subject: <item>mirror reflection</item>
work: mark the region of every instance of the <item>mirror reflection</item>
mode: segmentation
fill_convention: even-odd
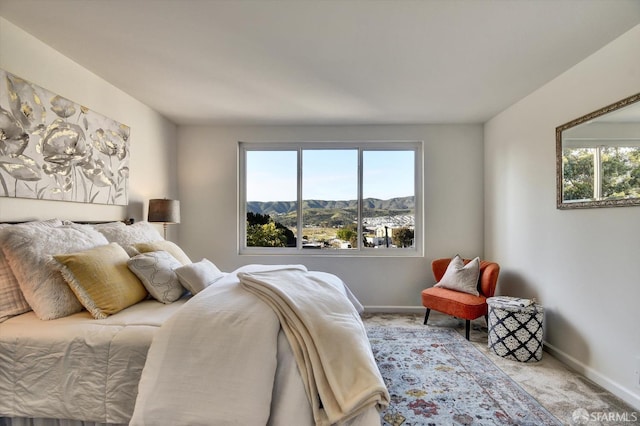
[[[636,94],[556,128],[557,198],[557,208],[562,209],[640,205],[640,94]]]

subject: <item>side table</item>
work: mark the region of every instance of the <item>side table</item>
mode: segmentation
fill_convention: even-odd
[[[544,311],[543,307],[527,299],[523,299],[506,296],[499,296],[486,299],[489,307],[488,320],[488,346],[496,355],[521,362],[536,362],[541,360],[543,345],[543,331]]]

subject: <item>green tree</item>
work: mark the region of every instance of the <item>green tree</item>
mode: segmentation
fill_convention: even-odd
[[[352,223],[351,223],[339,229],[338,230],[336,235],[338,239],[349,242],[353,248],[357,248],[357,225]]]
[[[626,147],[602,147],[602,167],[603,171],[602,182],[602,198],[627,198],[631,196],[636,196],[638,191],[638,180],[637,170],[640,165],[638,162],[638,148]]]
[[[594,156],[593,149],[587,148],[567,148],[563,150],[563,200],[570,200],[593,199],[594,195],[594,167],[593,160]]]
[[[401,227],[403,228],[394,229],[392,235],[392,243],[397,247],[411,247],[413,243],[414,236],[414,232],[411,228]]]
[[[287,227],[277,222],[273,221],[271,217],[267,214],[247,212],[247,246],[268,247],[295,247],[296,241],[294,233]]]
[[[247,212],[247,219],[248,225],[254,225],[258,224],[262,225],[267,224],[272,221],[270,215],[266,214],[255,213],[251,212]]]
[[[247,246],[266,247],[286,247],[286,237],[281,229],[277,229],[274,222],[271,222],[266,224],[261,224],[249,225],[247,229]]]
[[[287,247],[295,247],[296,245],[296,241],[295,234],[289,228],[278,222],[273,222],[275,223],[275,227],[283,233],[286,239],[285,243]]]

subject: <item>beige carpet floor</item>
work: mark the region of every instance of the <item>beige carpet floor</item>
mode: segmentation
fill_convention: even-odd
[[[550,412],[566,425],[610,426],[615,425],[640,425],[640,411],[635,409],[583,376],[574,372],[545,351],[541,361],[533,363],[522,363],[500,357],[487,348],[487,327],[483,318],[472,322],[470,341],[496,365],[543,405]],[[365,313],[362,318],[366,324],[385,326],[414,327],[423,327],[424,314]],[[464,337],[464,321],[432,310],[429,320],[429,326],[448,327],[456,328]],[[588,420],[583,416],[588,413]],[[617,421],[611,419],[618,417]]]

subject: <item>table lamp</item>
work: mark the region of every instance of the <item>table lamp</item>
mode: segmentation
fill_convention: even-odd
[[[162,199],[149,199],[148,222],[158,222],[163,223],[164,233],[164,237],[166,240],[167,225],[180,223],[180,203],[178,200]]]

